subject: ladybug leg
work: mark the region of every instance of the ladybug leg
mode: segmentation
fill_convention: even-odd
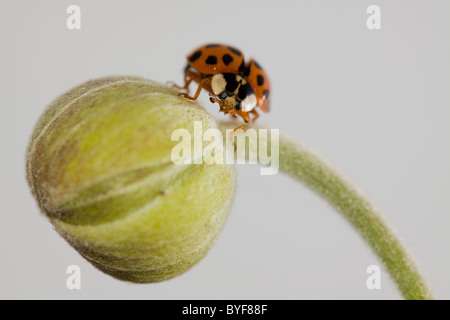
[[[200,94],[204,83],[206,79],[202,79],[193,97],[186,93],[183,93],[183,95],[186,99],[191,100],[197,100]]]
[[[202,88],[206,89],[207,91],[212,92],[211,85],[211,78],[212,77],[203,75],[197,72],[195,72],[189,69],[188,68],[185,72],[185,86],[183,89],[187,92],[184,95],[185,98],[191,100],[196,100],[200,94]],[[193,97],[189,95],[189,84],[193,81],[194,81],[199,84],[199,86]]]
[[[240,110],[234,110],[230,112],[229,112],[231,116],[237,118],[237,114],[238,115],[243,119],[245,123],[244,124],[240,126],[235,128],[230,134],[227,138],[227,141],[230,141],[232,146],[233,146],[235,152],[237,150],[237,146],[234,141],[234,135],[238,130],[242,129],[242,130],[246,128],[249,124],[250,119],[249,114],[248,112],[244,112]]]
[[[221,112],[221,111],[225,113],[227,113],[226,109],[223,108],[223,101],[218,99],[212,94],[210,92],[209,97],[210,95],[210,101],[213,103],[218,103],[220,107],[219,112]]]
[[[254,116],[252,120],[253,123],[259,116],[258,112],[254,109],[249,112],[252,113]]]
[[[249,124],[249,122],[248,122],[244,123],[244,124],[240,126],[235,128],[233,131],[234,133],[239,130],[241,129],[244,130]]]
[[[235,132],[240,129],[244,129],[249,125],[250,117],[248,112],[245,112],[241,110],[237,110],[236,112],[235,110],[235,114],[239,115],[244,121],[245,123],[243,125],[236,128],[235,128],[233,132]]]

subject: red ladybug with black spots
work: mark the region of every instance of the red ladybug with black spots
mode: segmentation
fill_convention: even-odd
[[[184,71],[185,73],[184,78],[185,84],[183,87],[175,86],[179,89],[185,90],[184,97],[190,100],[196,100],[200,94],[202,88],[206,89],[210,94],[210,101],[214,103],[218,103],[221,111],[234,117],[239,116],[244,120],[245,124],[234,130],[243,129],[249,124],[250,118],[250,113],[254,115],[252,122],[257,119],[259,115],[255,109],[257,106],[265,112],[269,111],[270,84],[266,74],[258,63],[253,59],[246,63],[241,51],[233,47],[221,44],[207,44],[196,49],[187,57],[188,63]],[[189,84],[193,81],[199,84],[194,96],[189,96]]]

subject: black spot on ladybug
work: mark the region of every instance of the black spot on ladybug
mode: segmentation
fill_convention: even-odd
[[[233,47],[229,46],[228,45],[228,49],[234,53],[235,54],[239,56],[243,55],[242,54],[241,51]]]
[[[255,66],[259,69],[262,70],[262,68],[257,61],[253,61]]]
[[[236,79],[236,75],[231,73],[225,73],[223,74],[225,81],[226,79],[226,86],[225,90],[229,92],[234,92],[238,86],[239,84],[237,80]]]
[[[217,64],[217,57],[212,55],[210,55],[206,60],[206,64],[212,65]]]
[[[222,58],[222,60],[226,66],[227,65],[229,64],[234,60],[231,55],[227,54],[224,54]]]
[[[263,95],[265,99],[267,99],[269,94],[269,90],[267,89],[266,88],[263,92]]]
[[[262,86],[263,85],[265,81],[263,76],[262,75],[258,75],[257,78],[257,82],[258,86]]]
[[[243,85],[239,88],[238,93],[238,98],[241,100],[243,100],[248,96],[252,94],[254,94],[253,90],[249,84],[248,83],[245,85]]]
[[[242,61],[241,65],[239,67],[238,71],[239,73],[245,75],[243,76],[247,77],[249,73],[245,65],[244,61]]]
[[[251,64],[247,65],[249,66],[244,66],[244,69],[243,74],[246,79],[248,76],[249,76],[251,67]]]
[[[219,44],[209,44],[204,47],[206,48],[212,48],[222,46]]]
[[[193,54],[192,55],[189,59],[190,62],[193,62],[197,60],[202,55],[202,51],[200,50],[198,51]]]

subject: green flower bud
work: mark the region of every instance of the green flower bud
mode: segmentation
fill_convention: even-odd
[[[178,96],[178,92],[149,80],[135,77],[108,77],[87,82],[66,93],[49,106],[36,126],[27,150],[27,180],[40,207],[60,234],[83,256],[99,269],[117,278],[135,282],[155,282],[171,278],[184,272],[200,260],[208,251],[222,227],[231,206],[235,186],[234,167],[227,165],[185,164],[176,166],[171,159],[171,151],[178,142],[171,141],[171,134],[175,129],[183,128],[193,132],[193,121],[203,121],[203,131],[217,126],[216,122],[197,104]]]

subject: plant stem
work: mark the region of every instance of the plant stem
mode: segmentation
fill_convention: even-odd
[[[304,147],[297,144],[280,135],[279,146],[279,169],[303,183],[322,197],[348,220],[365,240],[384,264],[405,299],[418,300],[434,299],[431,291],[422,277],[409,254],[381,216],[377,209],[345,178],[335,169],[320,157]],[[260,134],[259,143],[267,146],[266,150],[270,150],[270,140]],[[233,128],[236,124],[222,123],[222,129]],[[249,147],[250,153],[258,151]]]

